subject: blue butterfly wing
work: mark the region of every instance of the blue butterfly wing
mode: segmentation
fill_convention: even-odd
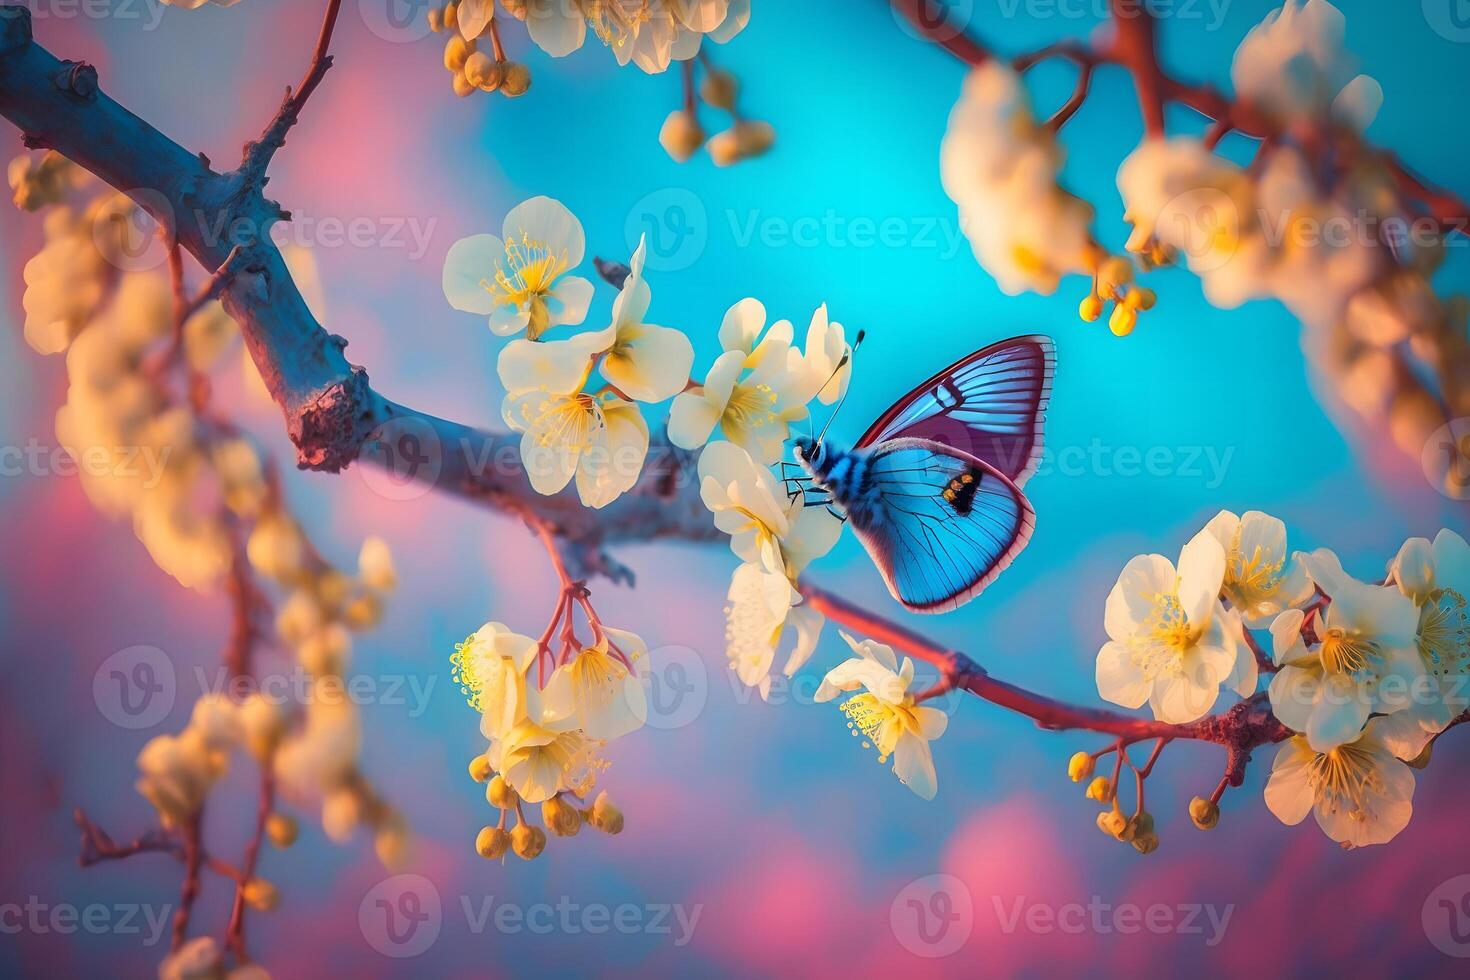
[[[1034,334],[1003,341],[972,354],[918,386],[880,417],[856,444],[859,449],[902,438],[920,438],[952,446],[991,465],[1021,487],[1040,465],[1043,441],[1043,424],[1055,368],[1055,348],[1050,338]]]
[[[942,444],[918,439],[904,439],[883,443],[867,456],[859,494],[850,510],[851,524],[882,574],[893,597],[915,612],[935,613],[954,610],[977,595],[1006,568],[1028,542],[1036,519],[1031,505],[1013,481],[986,462]]]

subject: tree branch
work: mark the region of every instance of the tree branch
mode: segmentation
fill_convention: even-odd
[[[658,436],[635,488],[601,512],[583,509],[573,489],[547,498],[532,491],[518,450],[519,436],[482,430],[422,413],[386,398],[371,388],[365,369],[351,365],[343,354],[348,341],[323,329],[311,315],[268,231],[285,213],[262,196],[249,149],[241,169],[217,174],[202,155],[192,154],[101,92],[94,72],[60,60],[32,41],[30,12],[24,7],[0,6],[0,113],[23,132],[28,145],[53,148],[133,199],[207,269],[234,271],[219,295],[226,310],[239,323],[247,348],[284,417],[301,468],[338,472],[367,450],[386,445],[391,452],[367,452],[369,461],[390,465],[401,458],[398,442],[410,436],[417,447],[408,478],[518,516],[536,515],[570,543],[584,567],[596,571],[609,566],[602,546],[620,541],[657,539],[714,540],[718,533],[700,502],[691,457]],[[303,84],[296,105],[316,86]],[[315,59],[307,81],[323,70]],[[279,112],[263,139],[280,126]]]

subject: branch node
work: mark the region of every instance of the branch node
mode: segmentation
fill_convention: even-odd
[[[360,367],[354,367],[348,377],[319,392],[302,407],[291,435],[298,452],[298,468],[337,473],[358,458],[359,450],[371,429],[369,413],[363,411],[371,399],[367,373]]]
[[[53,76],[53,83],[63,91],[75,96],[84,101],[94,100],[99,90],[98,74],[95,67],[84,62],[62,61],[60,70]]]

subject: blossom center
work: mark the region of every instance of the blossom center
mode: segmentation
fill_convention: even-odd
[[[1239,540],[1240,531],[1236,530],[1236,537],[1226,569],[1226,586],[1240,598],[1240,604],[1248,608],[1257,607],[1274,596],[1283,581],[1281,574],[1284,564],[1284,559],[1272,561],[1272,553],[1256,546],[1248,558],[1241,550]]]
[[[1324,636],[1320,651],[1322,665],[1329,674],[1347,676],[1361,679],[1382,665],[1383,657],[1381,647],[1376,643],[1356,635],[1351,635],[1341,628],[1331,628]]]
[[[1154,594],[1151,598],[1151,611],[1128,643],[1133,661],[1149,681],[1161,675],[1177,675],[1183,671],[1182,655],[1192,644],[1195,636],[1176,592]]]
[[[1318,804],[1334,814],[1344,810],[1351,819],[1362,822],[1372,818],[1371,799],[1384,791],[1384,783],[1371,752],[1355,744],[1345,744],[1317,756],[1308,764],[1308,777]]]
[[[725,414],[726,418],[739,427],[748,429],[759,428],[775,421],[776,416],[773,408],[778,400],[775,392],[769,385],[763,384],[736,386],[726,407]]]
[[[903,704],[897,705],[881,700],[871,692],[863,692],[850,698],[841,705],[841,709],[848,719],[848,727],[854,737],[864,737],[863,748],[877,748],[880,763],[886,762],[896,746],[906,721],[912,722],[912,711],[907,696]]]
[[[519,240],[507,239],[503,262],[497,262],[495,278],[490,290],[499,304],[521,307],[548,294],[557,278],[569,269],[569,256],[566,249],[557,251],[523,231]]]
[[[1433,591],[1422,607],[1418,632],[1418,646],[1431,673],[1438,676],[1465,673],[1470,667],[1470,610],[1464,597],[1455,590],[1446,588]]]
[[[592,447],[592,435],[603,427],[604,421],[596,398],[586,392],[570,396],[549,398],[540,404],[534,415],[528,407],[528,428],[535,431],[535,441],[538,447],[558,446],[578,454]]]
[[[581,0],[585,18],[602,43],[617,50],[635,39],[641,27],[651,17],[649,0]]]
[[[500,678],[501,659],[493,654],[484,652],[471,636],[463,642],[455,644],[455,650],[450,658],[452,666],[452,681],[458,685],[473,710],[482,711],[487,689]]]

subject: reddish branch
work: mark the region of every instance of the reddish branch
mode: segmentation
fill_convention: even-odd
[[[328,5],[312,60],[302,81],[294,91],[289,88],[277,113],[260,138],[246,145],[241,170],[250,185],[259,188],[267,181],[266,171],[275,152],[284,145],[287,133],[296,123],[307,101],[322,81],[334,60],[328,52],[341,5],[341,0],[328,0]]]
[[[1133,77],[1147,133],[1158,136],[1164,133],[1164,106],[1171,101],[1188,107],[1213,121],[1209,137],[1216,142],[1230,131],[1272,143],[1281,135],[1278,125],[1248,103],[1230,99],[1211,86],[1177,80],[1167,73],[1158,60],[1155,17],[1144,0],[1109,0],[1115,29],[1111,41],[1096,48],[1070,39],[1012,59],[1011,65],[1021,72],[1050,57],[1063,56],[1072,59],[1083,73],[1072,98],[1048,124],[1056,128],[1070,118],[1085,101],[1091,70],[1106,63],[1125,66]],[[1369,146],[1355,133],[1339,131],[1332,135],[1341,152],[1362,152],[1380,161],[1407,200],[1419,203],[1448,232],[1470,233],[1470,205],[1462,196],[1424,181],[1390,151]],[[943,0],[890,0],[893,7],[914,22],[921,33],[967,64],[980,65],[994,57],[986,45],[968,34],[958,34],[942,15]]]
[[[231,914],[226,932],[225,947],[233,950],[241,960],[248,959],[244,937],[246,913],[245,886],[254,876],[267,826],[275,802],[275,787],[273,771],[273,759],[267,758],[261,762],[261,782],[254,830],[245,850],[241,876],[237,884]]]

